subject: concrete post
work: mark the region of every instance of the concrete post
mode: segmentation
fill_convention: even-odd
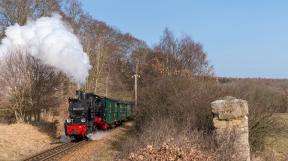
[[[216,140],[219,145],[223,144],[223,138],[233,138],[232,144],[234,151],[233,160],[238,161],[250,161],[250,154],[249,139],[248,116],[248,105],[247,101],[239,99],[232,97],[227,97],[222,100],[217,100],[211,103],[212,110],[213,116],[213,123],[216,133]]]

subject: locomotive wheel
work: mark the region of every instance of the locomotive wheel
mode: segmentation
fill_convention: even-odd
[[[67,130],[67,126],[65,122],[64,127],[66,137],[68,134]]]
[[[80,141],[86,138],[86,134],[84,138],[82,137],[84,136],[79,135],[75,135],[77,136],[74,136],[75,141]]]
[[[122,125],[122,121],[118,121],[116,124],[117,127]]]
[[[92,132],[95,132],[97,129],[96,125],[93,125],[92,130]]]
[[[115,128],[117,125],[116,121],[115,124],[114,122],[111,126],[111,129]]]

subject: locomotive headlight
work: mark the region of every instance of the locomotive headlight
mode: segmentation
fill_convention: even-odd
[[[81,122],[86,122],[86,120],[87,119],[83,118],[82,117]]]
[[[66,120],[67,123],[71,123],[71,119],[69,118],[67,119]]]

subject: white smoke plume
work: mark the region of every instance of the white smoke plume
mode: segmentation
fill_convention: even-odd
[[[0,47],[0,60],[7,53],[16,49],[23,49],[29,53],[34,57],[37,58],[45,64],[54,67],[58,70],[66,74],[71,80],[79,85],[84,84],[89,74],[89,70],[91,67],[88,56],[83,50],[83,48],[80,42],[77,37],[73,33],[72,29],[65,24],[62,20],[60,15],[55,14],[50,17],[42,17],[34,21],[28,21],[26,25],[20,26],[17,24],[8,27],[5,31],[6,37],[2,39]]]
[[[106,132],[102,131],[98,131],[94,133],[89,133],[87,136],[89,139],[94,141],[95,140],[99,140],[103,138],[106,134]]]

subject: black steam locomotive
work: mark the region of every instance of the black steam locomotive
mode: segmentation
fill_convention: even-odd
[[[118,125],[127,120],[131,117],[131,114],[133,106],[133,102],[114,100],[106,97],[102,97],[92,93],[86,93],[82,91],[76,91],[76,98],[69,98],[69,117],[65,121],[64,125],[66,137],[67,136],[78,138],[83,138],[87,137],[87,134],[94,132],[98,129],[107,129],[116,125]]]

